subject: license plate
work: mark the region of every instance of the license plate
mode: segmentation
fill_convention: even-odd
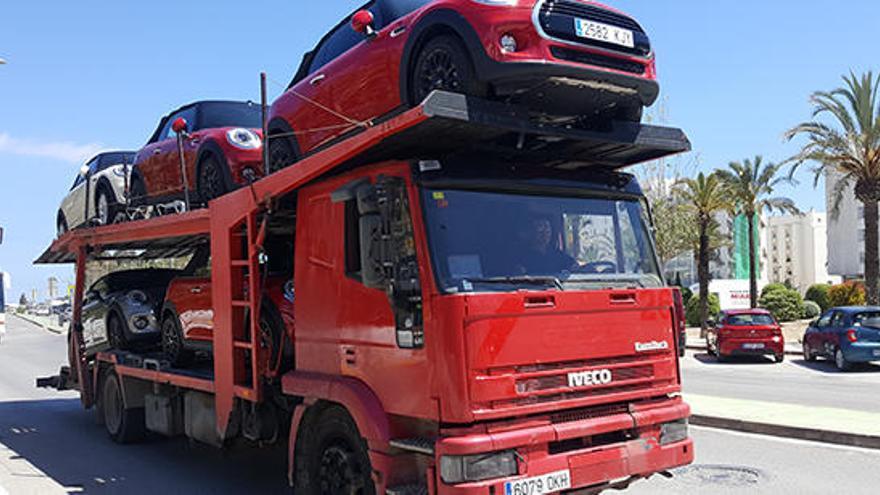
[[[505,483],[505,495],[541,495],[554,493],[571,488],[571,478],[569,470],[563,470],[543,475]]]
[[[743,349],[762,349],[765,347],[765,343],[746,343],[742,345]]]
[[[618,45],[630,48],[635,48],[633,31],[602,23],[576,18],[574,21],[576,34],[580,37],[589,39]]]
[[[880,357],[880,349],[877,349],[873,350],[873,356],[876,357]]]

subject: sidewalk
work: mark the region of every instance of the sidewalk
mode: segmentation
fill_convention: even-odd
[[[833,408],[805,406],[783,403],[724,398],[690,394],[686,394],[684,398],[692,408],[691,424],[754,433],[844,445],[880,449],[880,412],[876,413]]]
[[[61,485],[32,464],[22,456],[0,442],[0,495],[21,495],[66,494],[82,491],[76,487],[65,487]]]
[[[39,316],[21,313],[23,314],[11,312],[6,315],[19,318],[23,320],[39,326],[53,333],[62,334],[66,332],[66,329],[58,325],[58,317],[53,317]]]

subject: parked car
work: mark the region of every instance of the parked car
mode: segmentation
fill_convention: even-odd
[[[441,89],[521,104],[553,122],[561,116],[565,121],[597,115],[639,122],[644,107],[653,104],[659,93],[652,46],[643,28],[631,17],[592,1],[561,0],[372,0],[327,33],[312,51],[306,54],[288,89],[271,105],[269,136],[283,136],[269,140],[270,162],[273,170],[289,164],[357,128],[357,123],[371,121],[422,101],[431,91]]]
[[[172,280],[168,288],[162,312],[162,348],[165,355],[174,365],[185,366],[193,360],[196,352],[209,352],[212,348],[214,328],[210,268],[210,258],[207,247],[196,251],[183,273]],[[293,302],[294,298],[292,277],[288,270],[271,270],[265,280],[260,323],[264,346],[271,349],[269,363],[277,363],[277,350],[285,346],[284,335],[293,330]]]
[[[784,338],[780,326],[769,311],[762,309],[746,309],[744,310],[729,310],[720,312],[717,322],[713,322],[707,332],[706,341],[708,353],[715,356],[720,360],[733,356],[739,356],[772,355],[777,363],[784,361]]]
[[[803,337],[803,352],[805,361],[814,361],[819,357],[833,360],[837,368],[842,371],[849,371],[857,364],[880,360],[880,307],[862,306],[832,308],[810,324]]]
[[[69,230],[83,225],[94,224],[103,225],[120,222],[126,219],[124,208],[127,202],[126,189],[130,168],[134,161],[135,152],[129,151],[114,151],[101,153],[88,160],[78,172],[70,190],[61,202],[56,218],[57,235],[61,236]]]
[[[114,272],[97,280],[86,292],[82,311],[83,335],[86,350],[90,355],[109,348],[125,350],[158,344],[160,334],[157,316],[161,308],[167,286],[172,279],[179,274],[180,270],[158,269],[141,269]]]
[[[174,124],[179,118],[187,125],[184,151],[187,185],[192,200],[205,203],[262,176],[262,119],[260,105],[250,102],[228,101],[198,101],[184,106],[163,117],[147,144],[137,152],[131,180],[132,197],[138,202],[163,202],[181,199],[185,197],[180,162],[180,156]]]

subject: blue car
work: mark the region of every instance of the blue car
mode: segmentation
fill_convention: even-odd
[[[805,361],[814,361],[818,356],[833,360],[837,368],[842,371],[849,371],[857,364],[880,360],[880,306],[851,306],[849,307],[836,307],[829,310],[818,319],[812,322],[806,331],[803,340],[803,352]]]

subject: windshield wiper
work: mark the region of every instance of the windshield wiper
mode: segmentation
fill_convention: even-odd
[[[565,290],[562,282],[558,277],[550,276],[525,276],[507,276],[484,278],[468,278],[463,280],[472,283],[509,284],[524,284],[552,286],[561,291]]]

